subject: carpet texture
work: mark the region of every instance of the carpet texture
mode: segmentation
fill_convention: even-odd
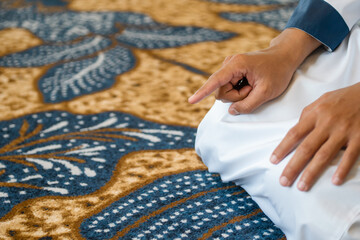
[[[296,0],[183,0],[179,1],[159,0],[2,0],[0,8],[0,239],[272,239],[285,239],[284,235],[263,213],[252,199],[242,188],[229,183],[222,183],[218,175],[209,173],[193,149],[197,126],[214,101],[212,96],[197,105],[188,104],[187,99],[207,78],[210,74],[218,69],[226,55],[256,50],[266,47],[285,25],[296,4]]]

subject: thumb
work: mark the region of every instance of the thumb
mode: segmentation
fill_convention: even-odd
[[[264,88],[255,87],[249,94],[247,97],[240,101],[236,102],[232,104],[231,105],[229,109],[229,113],[233,115],[237,115],[241,113],[250,113],[267,101],[270,100],[265,93]]]

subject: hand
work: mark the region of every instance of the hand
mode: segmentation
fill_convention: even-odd
[[[215,98],[227,102],[233,102],[229,110],[230,114],[248,113],[252,111],[262,104],[280,95],[287,87],[296,68],[289,65],[285,57],[280,57],[280,51],[276,48],[270,48],[257,52],[230,56],[225,59],[222,68],[214,73],[202,87],[189,100],[190,103],[196,103],[216,90]],[[243,76],[247,78],[249,85],[239,90],[232,88]]]
[[[357,160],[360,154],[360,83],[352,86],[327,93],[311,104],[304,109],[299,121],[287,134],[274,151],[270,162],[277,163],[279,162],[296,147],[295,153],[285,168],[280,178],[280,183],[284,186],[291,186],[302,170],[304,170],[297,186],[299,190],[306,191],[310,189],[322,172],[331,162],[341,149],[345,148],[344,154],[337,169],[332,178],[332,182],[337,185],[343,184],[344,180]]]
[[[269,48],[256,52],[236,55],[227,57],[224,61],[222,67],[210,77],[207,81],[193,96],[189,98],[189,102],[193,104],[198,102],[212,93],[216,91],[215,97],[225,102],[233,102],[229,109],[230,114],[249,113],[264,103],[280,95],[287,87],[295,70],[312,51],[320,45],[318,41],[299,29],[286,29],[276,38],[272,40]],[[232,88],[243,76],[247,78],[250,85],[238,90]]]

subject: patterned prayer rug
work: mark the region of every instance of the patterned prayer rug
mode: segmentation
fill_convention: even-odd
[[[266,47],[271,39],[279,33],[294,9],[295,0],[150,0],[1,0],[0,8],[0,239],[272,239],[285,239],[283,233],[269,220],[245,191],[231,183],[222,183],[218,175],[209,173],[193,149],[197,126],[214,101],[211,97],[196,105],[187,104],[187,99],[221,64],[225,57],[236,53],[256,50]]]

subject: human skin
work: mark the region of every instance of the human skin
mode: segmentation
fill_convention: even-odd
[[[287,87],[295,71],[308,55],[316,49],[321,43],[300,29],[290,28],[283,31],[279,36],[272,40],[269,47],[260,51],[230,56],[225,59],[222,67],[209,78],[205,83],[194,95],[189,98],[190,103],[195,104],[215,91],[216,93],[216,98],[220,100],[233,102],[229,109],[230,114],[250,113],[264,103],[279,96]],[[239,90],[233,89],[233,85],[244,77],[248,78],[247,79],[250,85]]]
[[[355,106],[360,106],[359,101],[360,88],[357,84],[350,87],[327,93],[305,108],[298,123],[290,130],[279,145],[274,151],[270,159],[271,163],[278,163],[288,154],[295,149],[295,153],[286,166],[280,177],[280,184],[284,186],[291,186],[302,172],[299,182],[297,186],[300,191],[308,191],[325,168],[342,148],[347,148],[331,182],[337,185],[343,184],[345,178],[356,161],[360,153],[360,108]],[[217,99],[226,102],[232,102],[228,113],[235,115],[243,113],[250,113],[264,103],[281,95],[287,87],[295,71],[308,55],[321,45],[321,43],[300,29],[290,28],[283,31],[279,36],[272,40],[268,48],[257,52],[233,55],[226,58],[221,68],[211,76],[206,82],[194,95],[189,98],[190,103],[195,104],[214,92]],[[243,77],[247,78],[249,85],[239,90],[232,88]]]
[[[299,122],[290,130],[282,141],[274,151],[271,160],[274,163],[278,163],[289,153],[296,147],[294,155],[286,166],[280,178],[280,183],[284,186],[291,186],[302,170],[304,169],[297,185],[298,189],[302,191],[308,191],[326,167],[343,147],[345,150],[339,165],[332,178],[332,182],[337,185],[341,185],[360,155],[360,82],[354,85],[327,93],[305,108],[302,113]]]

